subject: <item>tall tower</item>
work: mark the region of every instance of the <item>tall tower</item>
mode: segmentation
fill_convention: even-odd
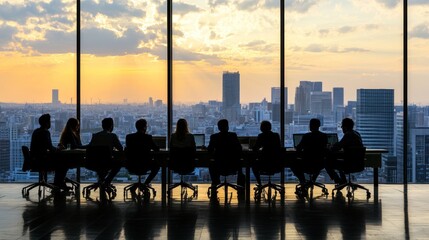
[[[223,72],[222,89],[222,104],[224,117],[231,122],[237,122],[239,118],[241,109],[240,102],[240,76],[239,72],[230,72],[227,71]]]
[[[52,104],[57,104],[61,103],[59,101],[59,90],[57,89],[52,89]]]
[[[333,104],[334,110],[338,107],[344,107],[344,88],[336,87],[334,88],[333,89]]]
[[[361,134],[364,144],[367,148],[386,149],[388,150],[387,159],[385,156],[383,165],[386,175],[386,179],[389,183],[389,179],[393,180],[393,173],[396,177],[396,162],[391,164],[389,162],[390,156],[393,156],[394,152],[394,128],[395,124],[394,107],[394,89],[357,89],[357,96],[356,121],[356,129]]]
[[[272,87],[271,89],[271,93],[272,113],[272,120],[278,122],[280,122],[280,112],[281,114],[280,107],[280,100],[281,96],[280,92],[281,88],[279,87]],[[286,86],[284,89],[284,101],[285,107],[284,111],[286,112],[287,111],[288,103],[288,89]]]
[[[310,110],[311,92],[321,92],[322,90],[322,82],[300,81],[300,85],[296,88],[295,99],[295,112],[300,115],[304,115],[308,114]]]

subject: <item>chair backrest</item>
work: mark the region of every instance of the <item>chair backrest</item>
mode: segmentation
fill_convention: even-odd
[[[169,169],[170,169],[179,174],[184,175],[189,174],[193,172],[195,168],[195,156],[196,152],[195,148],[191,147],[186,147],[180,148],[176,147],[170,149],[169,163]]]
[[[127,147],[125,150],[126,158],[125,165],[127,169],[130,173],[133,173],[138,175],[142,175],[146,173],[149,169],[151,162],[152,160],[153,162],[153,156],[154,158],[153,152],[140,148],[134,149],[136,148],[132,148]]]
[[[258,151],[258,158],[260,170],[260,174],[265,175],[273,175],[273,174],[281,172],[284,168],[282,160],[284,155],[283,154],[285,150],[284,148],[280,148],[276,150],[270,148],[270,151]]]
[[[345,160],[344,168],[344,172],[349,173],[360,172],[364,170],[365,164],[365,156],[366,148],[364,147],[347,147],[349,148],[344,148],[344,162]]]
[[[31,160],[30,151],[28,147],[26,146],[22,146],[23,160],[24,158],[22,169],[23,172],[31,170]]]
[[[315,149],[311,149],[311,151],[307,150],[306,152],[305,150],[299,153],[297,161],[303,161],[299,164],[301,165],[304,172],[309,173],[316,173],[323,169],[325,165],[325,161],[326,155],[327,154],[326,149],[318,149],[320,150]]]
[[[110,168],[113,158],[112,150],[111,147],[103,145],[98,145],[100,146],[95,145],[91,145],[86,149],[86,153],[85,166],[86,168],[91,170],[96,171]]]

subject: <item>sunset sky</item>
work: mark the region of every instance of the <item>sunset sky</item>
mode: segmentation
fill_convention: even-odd
[[[402,102],[402,0],[286,0],[286,85],[289,89],[289,102],[293,104],[295,88],[301,80],[322,81],[325,91],[332,91],[332,87],[344,87],[346,100],[355,100],[357,88],[395,88],[395,104]],[[173,9],[174,41],[173,54],[174,103],[191,103],[210,100],[222,100],[221,82],[223,71],[239,71],[241,78],[241,103],[258,102],[265,98],[270,101],[270,88],[279,86],[280,68],[280,9],[278,0],[183,0],[174,2]],[[139,1],[135,0],[121,1],[85,0],[81,6],[81,32],[82,54],[81,59],[82,103],[122,103],[126,98],[129,103],[147,102],[149,97],[166,101],[166,30],[166,2],[155,0]],[[31,1],[0,1],[0,102],[37,103],[51,101],[51,89],[59,89],[61,102],[75,103],[76,89],[76,0]],[[428,105],[429,71],[429,0],[409,0],[409,102]]]

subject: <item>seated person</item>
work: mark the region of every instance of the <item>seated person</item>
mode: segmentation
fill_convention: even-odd
[[[324,163],[324,157],[326,156],[327,150],[328,139],[327,135],[319,130],[321,123],[319,119],[314,118],[310,120],[309,126],[310,132],[304,134],[300,142],[296,148],[297,153],[305,158],[305,156],[315,156],[315,160],[320,160],[320,162],[313,164],[320,166],[320,170],[323,169]],[[304,173],[304,169],[309,163],[312,159],[306,159],[306,161],[296,161],[291,168],[292,171],[299,180],[301,184],[306,182]],[[316,173],[311,180],[315,181],[320,173]],[[316,158],[321,157],[318,159]]]
[[[257,184],[261,185],[260,171],[268,168],[272,168],[276,169],[281,167],[281,159],[279,159],[281,148],[281,142],[279,134],[271,131],[272,127],[270,121],[262,121],[260,125],[260,129],[262,133],[258,135],[256,142],[252,149],[253,151],[257,151],[261,150],[261,153],[264,157],[264,162],[260,160],[253,162],[252,170],[257,181]],[[265,162],[266,161],[271,161],[269,162]]]
[[[58,145],[59,148],[64,149],[70,146],[70,149],[82,149],[86,148],[82,144],[80,136],[80,130],[79,132],[80,127],[79,120],[75,118],[69,118],[62,132],[60,137],[60,141]]]
[[[178,119],[175,132],[171,136],[169,145],[170,151],[173,155],[175,151],[191,151],[194,155],[196,150],[196,145],[194,135],[189,132],[187,121],[184,119]],[[183,166],[183,163],[178,162],[173,160],[170,164],[170,169],[175,170],[179,169],[184,170],[189,168],[190,172],[192,172],[195,166],[193,160],[189,166]]]
[[[353,130],[354,126],[353,120],[349,118],[344,118],[342,121],[342,125],[341,127],[344,134],[341,140],[337,143],[335,143],[331,149],[331,153],[327,160],[326,169],[331,179],[333,179],[336,184],[342,184],[348,182],[344,172],[341,169],[345,162],[337,158],[337,153],[345,148],[350,147],[363,147],[363,144],[361,136],[357,131]],[[340,176],[335,172],[335,169],[339,170]]]
[[[39,119],[40,127],[34,130],[32,134],[31,140],[30,149],[31,156],[34,161],[31,166],[37,169],[37,168],[48,169],[48,170],[55,169],[54,185],[64,190],[68,189],[65,183],[65,178],[67,171],[67,164],[63,164],[59,161],[55,161],[53,157],[54,154],[58,149],[52,145],[51,136],[49,130],[51,126],[51,116],[48,114],[43,114]]]
[[[209,171],[212,182],[212,190],[214,190],[211,195],[213,199],[217,199],[216,191],[216,187],[220,182],[220,173],[223,168],[227,167],[233,169],[235,168],[238,171],[237,182],[240,182],[244,177],[238,162],[241,156],[242,147],[238,139],[237,134],[233,132],[229,132],[229,125],[227,119],[222,119],[218,121],[218,128],[220,132],[211,135],[210,138],[209,144],[207,148],[208,151],[214,154],[214,163],[209,167]],[[228,162],[228,160],[232,160],[234,162]],[[239,193],[239,198],[241,198],[241,193]],[[238,184],[244,186],[244,185],[245,184]]]
[[[126,143],[127,151],[132,152],[138,152],[144,154],[150,154],[151,150],[155,151],[159,151],[159,147],[155,143],[152,138],[152,135],[146,134],[147,126],[147,121],[144,119],[140,119],[136,121],[135,126],[137,131],[134,133],[126,135]],[[143,184],[149,185],[150,183],[157,174],[160,168],[160,167],[155,161],[151,161],[144,164],[150,171],[150,173]],[[136,189],[131,189],[132,193]]]
[[[114,123],[112,118],[106,118],[102,120],[102,126],[103,130],[97,133],[93,134],[89,146],[108,146],[113,152],[114,150],[119,151],[123,151],[123,148],[121,144],[117,135],[112,132],[114,128]],[[103,185],[106,186],[110,186],[113,179],[119,171],[122,165],[120,161],[114,158],[112,164],[109,166],[110,170],[107,176],[99,176],[100,178],[104,178]]]

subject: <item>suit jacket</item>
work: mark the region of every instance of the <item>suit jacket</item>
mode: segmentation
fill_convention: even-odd
[[[332,149],[333,151],[337,151],[348,147],[363,147],[363,144],[361,136],[357,131],[352,130],[347,132],[346,132],[343,137],[338,143],[334,144],[333,148]]]
[[[235,132],[220,132],[211,135],[208,147],[208,151],[213,153],[216,161],[220,161],[224,160],[231,159],[235,160],[240,158],[242,147]]]
[[[271,131],[268,132],[260,133],[257,138],[256,142],[252,149],[253,151],[257,151],[261,150],[262,156],[264,160],[271,161],[280,160],[281,141],[278,133],[275,133]]]
[[[159,146],[157,146],[153,140],[152,135],[147,134],[139,132],[135,132],[137,133],[128,134],[126,137],[126,146],[128,150],[136,150],[144,152],[148,152],[152,150],[155,151],[159,151]]]
[[[89,144],[91,146],[109,146],[112,150],[115,148],[119,151],[123,151],[123,147],[119,140],[118,136],[114,133],[113,133],[103,130],[103,131],[96,133],[92,135],[92,138]]]

